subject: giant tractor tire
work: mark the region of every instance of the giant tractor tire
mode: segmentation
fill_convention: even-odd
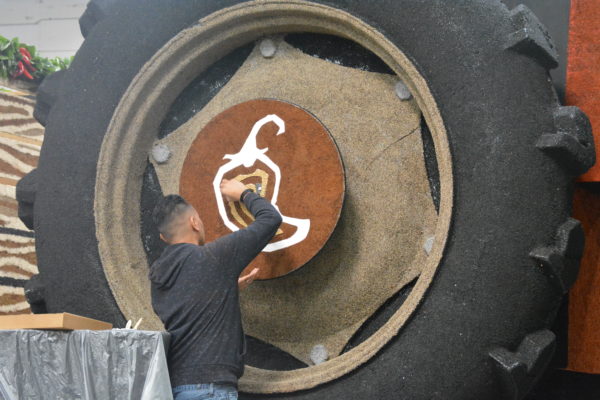
[[[288,0],[92,1],[80,21],[85,40],[68,70],[47,77],[39,89],[35,117],[47,128],[38,168],[19,183],[17,190],[22,221],[34,227],[40,274],[25,289],[33,308],[80,314],[124,325],[125,320],[143,315],[152,320],[146,277],[148,265],[161,249],[147,213],[166,185],[160,176],[161,163],[169,159],[168,146],[178,150],[179,140],[168,143],[153,154],[155,143],[169,139],[169,124],[203,113],[221,95],[234,106],[241,92],[249,99],[279,99],[299,105],[321,121],[336,141],[346,173],[346,197],[338,226],[323,250],[348,259],[348,267],[326,263],[327,274],[318,279],[320,254],[303,270],[260,284],[249,293],[264,312],[253,313],[253,304],[243,306],[250,334],[270,325],[261,319],[293,306],[273,296],[259,296],[262,289],[277,293],[277,285],[312,285],[314,297],[294,299],[307,307],[324,299],[342,298],[353,307],[339,318],[357,318],[346,345],[323,357],[288,357],[271,345],[287,341],[262,339],[240,383],[241,399],[521,399],[544,370],[553,353],[555,339],[550,327],[563,297],[576,278],[583,245],[583,229],[570,215],[573,178],[590,167],[595,159],[589,121],[578,108],[560,106],[547,71],[557,65],[556,51],[545,29],[525,6],[509,10],[498,1],[338,0],[314,1]],[[400,187],[395,179],[371,180],[377,184],[364,191],[352,189],[373,175],[386,177],[386,170],[377,169],[379,158],[393,147],[382,147],[373,162],[360,158],[377,146],[375,133],[363,132],[344,140],[363,119],[373,126],[385,125],[394,114],[393,101],[411,106],[421,120],[418,141],[429,200],[436,207],[434,224],[415,227],[419,269],[414,280],[398,285],[386,275],[398,260],[387,265],[373,251],[366,269],[352,270],[353,259],[383,242],[393,257],[405,247],[392,237],[423,216],[409,208],[413,187]],[[251,66],[266,58],[278,63],[278,52],[300,58],[289,67],[269,70],[272,87]],[[345,78],[308,94],[293,96],[332,71]],[[403,200],[402,209],[392,212],[378,210],[382,198],[390,205]],[[399,231],[371,231],[403,217]],[[361,307],[376,291],[379,298],[365,307],[373,316],[367,319]],[[320,197],[318,186],[305,188],[316,202]],[[385,83],[403,81],[387,96]],[[241,68],[255,78],[235,79]],[[341,102],[344,107],[328,115],[328,107]],[[349,281],[353,290],[335,295]],[[338,274],[343,278],[337,283],[326,284]],[[407,143],[403,136],[389,144]],[[294,318],[319,318],[311,313]],[[159,329],[154,319],[146,327]],[[377,112],[384,116],[372,123]]]

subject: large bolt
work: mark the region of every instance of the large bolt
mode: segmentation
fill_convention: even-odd
[[[409,100],[412,98],[412,94],[408,88],[402,81],[398,81],[395,86],[395,91],[397,95],[400,99],[404,101]]]
[[[328,352],[325,346],[321,344],[318,344],[313,347],[310,353],[310,358],[312,362],[316,365],[320,364],[328,360],[329,357]]]
[[[271,39],[265,39],[263,40],[262,40],[259,46],[260,51],[263,57],[267,58],[271,58],[275,55],[277,48],[275,42]]]
[[[166,145],[161,143],[153,146],[152,151],[151,149],[151,154],[153,158],[158,164],[162,164],[167,162],[169,159],[171,155],[171,151],[169,147]]]
[[[423,246],[423,248],[427,255],[429,255],[432,249],[434,242],[435,238],[436,237],[432,236],[428,238],[427,238]]]

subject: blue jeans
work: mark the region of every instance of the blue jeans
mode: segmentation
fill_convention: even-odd
[[[173,388],[173,394],[174,400],[238,400],[238,394],[235,386],[228,385],[214,384],[195,384],[178,386]]]

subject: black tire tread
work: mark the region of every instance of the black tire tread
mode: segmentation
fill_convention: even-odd
[[[92,0],[88,2],[86,9],[82,15],[79,19],[79,24],[81,33],[84,38],[86,38],[92,30],[96,24],[106,16],[106,10],[112,1],[113,2],[115,0]]]
[[[36,274],[29,279],[25,285],[24,292],[26,298],[30,306],[32,313],[36,314],[45,313],[47,312],[46,308],[45,297],[45,287],[40,275]]]
[[[34,117],[41,125],[46,126],[51,109],[59,97],[59,93],[66,71],[63,69],[45,77],[37,91],[36,98],[36,103],[33,114]]]
[[[591,125],[587,116],[577,106],[563,106],[557,108],[554,112],[554,122],[556,131],[553,133],[546,133],[540,136],[535,146],[552,157],[565,168],[567,172],[573,175],[578,175],[584,173],[594,164],[596,159]]]
[[[16,191],[16,198],[18,202],[18,216],[28,229],[34,229],[34,204],[36,195],[37,183],[37,169],[34,169],[17,182]]]
[[[518,400],[528,393],[540,376],[550,361],[554,352],[556,346],[555,341],[555,335],[549,330],[540,330],[526,336],[519,345],[517,350],[513,352],[503,347],[499,347],[494,349],[489,352],[489,356],[493,361],[496,371],[499,376],[501,385],[506,399],[514,400]]]
[[[579,262],[583,253],[584,241],[584,233],[582,228],[580,222],[572,218],[568,218],[557,230],[555,239],[555,243],[549,246],[541,246],[531,251],[530,256],[532,259],[539,263],[544,273],[561,293],[565,294],[574,283],[577,277],[579,269]]]
[[[509,35],[506,48],[526,55],[534,59],[541,65],[548,69],[552,69],[558,67],[558,54],[555,46],[546,28],[529,8],[522,4],[514,8],[511,12],[511,18],[515,31]]]

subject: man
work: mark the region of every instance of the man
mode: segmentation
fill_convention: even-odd
[[[261,251],[273,237],[282,221],[280,214],[268,201],[256,194],[236,180],[223,180],[220,186],[221,193],[230,201],[242,201],[256,219],[250,226],[205,244],[204,226],[197,211],[178,195],[170,195],[163,198],[155,208],[153,216],[162,240],[168,244],[158,260],[153,263],[149,274],[153,309],[171,335],[168,362],[174,399],[237,399],[237,380],[243,373],[245,346],[238,297],[238,285],[247,285],[256,276],[257,268],[245,277],[238,279],[242,271]]]

